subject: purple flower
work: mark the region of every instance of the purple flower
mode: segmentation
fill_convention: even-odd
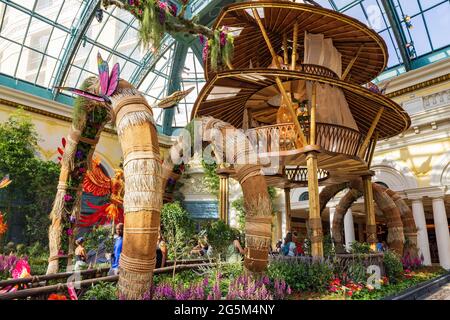
[[[73,224],[76,222],[76,217],[72,215],[69,217],[69,221],[72,225]]]
[[[75,155],[77,159],[82,159],[83,157],[83,152],[81,150],[77,150]]]
[[[226,40],[227,36],[225,32],[220,32],[220,46],[223,46],[221,47],[225,46],[226,42]]]
[[[201,34],[199,36],[199,40],[201,45],[204,46],[207,40],[205,36]]]
[[[72,236],[73,234],[73,229],[69,228],[70,229],[67,229],[66,233],[68,234],[66,235]]]
[[[207,59],[209,54],[209,46],[207,42],[206,45],[203,47],[202,56],[204,63]]]

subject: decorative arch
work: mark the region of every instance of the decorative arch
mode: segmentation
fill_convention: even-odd
[[[450,151],[449,151],[445,154],[441,157],[441,158],[432,168],[430,179],[430,185],[433,186],[446,186],[450,185]]]
[[[410,189],[414,189],[418,188],[418,184],[416,179],[414,175],[408,167],[404,166],[397,162],[391,160],[385,159],[374,162],[371,168],[375,173],[375,177],[373,178],[373,182],[382,182],[388,185],[391,190],[396,191],[401,191]]]

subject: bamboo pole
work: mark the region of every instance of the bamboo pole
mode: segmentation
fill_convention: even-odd
[[[356,54],[352,59],[346,68],[344,72],[341,77],[341,80],[345,80],[345,79],[348,75],[352,68],[354,64],[358,58],[364,47],[364,45],[361,45],[358,50]]]
[[[229,192],[229,180],[228,176],[224,175],[220,175],[219,177],[220,181],[219,188],[220,195],[219,199],[220,211],[220,219],[226,223],[228,224],[228,214]]]
[[[372,145],[369,156],[368,161],[368,166],[370,169],[373,158],[376,147],[377,142],[378,140],[379,134],[378,130],[375,134],[375,137],[373,139]]]
[[[312,92],[312,96],[310,120],[310,144],[315,146],[316,142],[316,103],[317,99],[316,95],[317,83],[313,81]]]
[[[288,33],[283,33],[283,44],[284,60],[284,64],[288,65],[289,63],[288,47],[287,34]]]
[[[292,61],[291,70],[295,70],[296,69],[297,55],[298,34],[298,24],[296,23],[294,24],[293,37],[293,44],[292,57]]]
[[[308,181],[309,203],[309,226],[311,230],[311,254],[314,259],[319,259],[323,258],[323,236],[322,223],[320,213],[320,206],[319,191],[317,171],[318,171],[317,156],[315,152],[309,152],[306,157],[308,173]]]
[[[286,232],[290,232],[291,230],[291,213],[290,194],[290,190],[289,188],[285,188],[284,190],[285,200],[285,218],[286,228]]]
[[[375,213],[373,193],[371,178],[371,175],[362,177],[363,182],[364,198],[364,203],[366,215],[366,225],[367,241],[371,246],[373,250],[377,241],[376,220]]]
[[[378,112],[374,120],[373,121],[371,126],[363,143],[361,146],[360,151],[358,155],[361,158],[363,158],[372,137],[384,111],[384,107],[382,107]]]
[[[298,132],[298,134],[303,145],[307,145],[308,144],[302,128],[301,127],[294,109],[293,108],[291,100],[284,87],[280,78],[276,76],[275,80],[284,100],[285,100]],[[262,22],[256,9],[253,8],[252,10],[261,31],[266,42],[266,44],[278,69],[282,69],[280,64],[276,53],[273,47]]]

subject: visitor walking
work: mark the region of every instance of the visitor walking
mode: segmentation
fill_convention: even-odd
[[[227,257],[227,262],[232,263],[238,262],[242,261],[242,257],[245,253],[245,251],[241,246],[239,234],[236,234],[233,241],[228,248]]]
[[[288,232],[284,240],[284,243],[282,248],[282,252],[284,256],[287,256],[292,257],[296,256],[296,246],[294,242],[293,241],[292,233],[290,232]]]
[[[109,271],[109,275],[117,275],[119,270],[119,266],[120,256],[122,251],[123,235],[123,227],[124,227],[123,223],[119,223],[116,227],[116,236],[113,253],[112,257],[111,270]]]
[[[156,254],[156,263],[155,268],[160,268],[164,267],[166,262],[167,256],[167,245],[162,235],[161,230],[159,233],[157,245]]]
[[[304,256],[303,243],[299,241],[298,233],[295,230],[293,233],[293,242],[295,243],[296,247],[296,255],[299,256]]]
[[[87,257],[86,252],[84,246],[84,239],[85,238],[81,237],[74,242],[77,246],[75,250],[75,256],[76,262],[74,268],[75,272],[76,271],[83,269],[81,268],[87,265],[86,263]]]

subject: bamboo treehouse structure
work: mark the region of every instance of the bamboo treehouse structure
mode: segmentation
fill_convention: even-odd
[[[257,165],[263,166],[262,159],[269,159],[274,172],[261,176],[268,185],[288,190],[299,187],[309,187],[309,225],[311,230],[312,256],[318,259],[323,258],[323,242],[321,208],[319,186],[345,185],[355,179],[361,180],[361,190],[365,200],[367,241],[374,245],[377,240],[373,189],[370,166],[377,140],[390,138],[407,130],[411,125],[409,115],[397,104],[381,94],[373,92],[362,86],[376,77],[385,69],[388,59],[388,51],[384,40],[375,32],[357,20],[337,12],[312,5],[281,1],[254,1],[229,5],[223,8],[212,28],[218,29],[225,25],[233,34],[235,52],[228,69],[214,70],[206,58],[205,75],[207,81],[194,106],[191,118],[208,116],[224,121],[236,128],[245,130],[258,156]],[[360,192],[356,190],[350,198],[358,198]],[[397,211],[393,225],[399,226]]]

